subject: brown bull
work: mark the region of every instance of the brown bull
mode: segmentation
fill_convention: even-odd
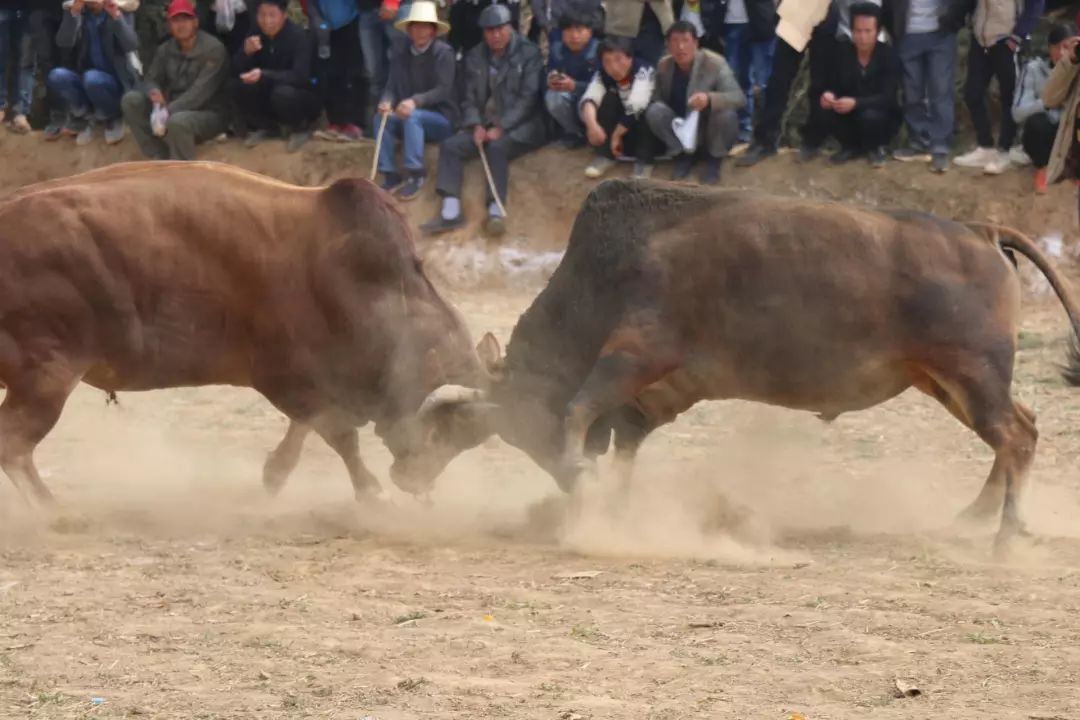
[[[980,519],[1003,509],[999,541],[1023,529],[1016,503],[1038,439],[1032,412],[1010,396],[1022,288],[1006,250],[1021,252],[1045,274],[1067,310],[1075,333],[1080,314],[1062,279],[1036,247],[1017,232],[957,223],[921,213],[879,211],[852,206],[739,191],[711,191],[658,183],[615,180],[603,183],[589,195],[577,217],[563,261],[514,329],[504,361],[490,335],[480,343],[492,377],[481,388],[443,387],[424,403],[427,477],[431,477],[457,453],[494,432],[521,449],[552,474],[564,490],[571,490],[587,457],[606,450],[614,429],[616,457],[627,468],[645,435],[701,400],[737,398],[814,412],[827,419],[882,403],[913,386],[933,397],[994,450],[996,459],[986,485],[965,514]],[[1074,346],[1070,379],[1080,378],[1080,363]]]
[[[309,429],[314,429],[344,460],[358,499],[380,488],[359,457],[357,427],[371,421],[398,461],[408,457],[414,440],[415,413],[427,393],[447,382],[477,383],[482,370],[461,317],[443,300],[422,271],[408,225],[386,194],[364,180],[343,180],[322,188],[301,188],[218,163],[123,163],[69,178],[29,186],[0,201],[0,380],[7,389],[0,411],[0,464],[18,488],[48,503],[52,498],[33,465],[32,451],[55,424],[70,393],[80,381],[110,392],[218,384],[253,387],[292,420],[286,435],[266,463],[263,482],[271,493],[280,489],[296,464]]]

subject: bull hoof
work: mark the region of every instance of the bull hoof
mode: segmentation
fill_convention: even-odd
[[[378,486],[363,488],[354,490],[354,497],[356,502],[361,505],[370,506],[375,506],[388,503],[387,494]]]
[[[1025,525],[1019,524],[1012,527],[1002,527],[995,537],[993,552],[994,558],[999,561],[1007,561],[1011,556],[1012,552],[1016,545],[1016,540],[1035,541],[1035,535],[1028,530]]]
[[[282,490],[285,484],[284,478],[270,478],[264,477],[263,482],[263,487],[265,492],[268,497],[273,498],[277,497]]]
[[[987,504],[983,504],[976,502],[967,507],[957,515],[953,524],[963,529],[978,529],[983,528],[1000,516],[1001,508],[999,504],[997,507],[991,507]]]

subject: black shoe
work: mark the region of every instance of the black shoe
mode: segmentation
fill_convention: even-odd
[[[803,146],[798,150],[797,162],[802,163],[810,162],[817,158],[820,152],[820,147]]]
[[[420,193],[424,184],[425,179],[423,175],[410,175],[398,188],[396,193],[398,198],[402,200],[407,201],[415,199]]]
[[[702,185],[713,185],[718,183],[720,179],[722,160],[721,158],[708,157],[705,162],[705,166],[698,179]]]
[[[420,231],[426,235],[436,235],[452,231],[465,225],[465,221],[463,213],[459,213],[457,217],[447,220],[440,215],[432,220],[420,226]]]
[[[886,153],[884,147],[879,147],[871,150],[868,155],[869,163],[876,169],[885,167],[886,161]]]
[[[506,228],[505,219],[500,215],[490,215],[485,222],[484,231],[490,237],[500,237],[505,234]]]
[[[673,181],[679,181],[684,180],[689,177],[694,164],[695,159],[693,155],[688,153],[684,153],[676,157],[671,177]]]
[[[770,156],[775,155],[777,151],[775,147],[767,147],[756,144],[752,144],[745,153],[740,156],[736,162],[736,167],[749,167],[754,165]]]
[[[850,149],[842,148],[842,149],[833,154],[830,158],[830,163],[834,165],[840,165],[848,162],[857,157],[858,153]]]
[[[396,173],[383,173],[383,180],[379,187],[383,190],[390,193],[394,193],[403,183],[401,176]]]
[[[558,144],[562,149],[573,150],[583,147],[588,144],[584,137],[565,135],[558,140]]]

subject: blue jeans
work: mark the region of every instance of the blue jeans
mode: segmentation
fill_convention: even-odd
[[[378,8],[359,12],[359,36],[364,68],[368,81],[368,105],[373,108],[380,100],[387,83],[391,48],[395,42],[407,43],[406,35],[392,26],[394,22],[405,15],[401,14],[409,9],[403,2],[397,16],[392,20],[385,22],[380,19]]]
[[[904,102],[904,118],[909,130],[909,143],[914,146],[927,149],[932,153],[948,153],[954,128],[955,101],[954,92],[954,76],[957,34],[933,32],[905,35],[899,44],[898,52],[902,67],[902,82]]]
[[[378,169],[384,174],[398,172],[395,161],[396,141],[398,136],[402,136],[403,140],[404,167],[407,172],[417,175],[423,175],[425,170],[424,155],[425,141],[441,142],[451,135],[452,129],[449,120],[440,113],[416,108],[407,120],[402,120],[393,114],[389,116],[379,152]],[[373,121],[376,126],[382,121],[377,113]]]
[[[11,107],[15,115],[25,115],[29,113],[32,99],[36,61],[30,24],[30,15],[29,11],[0,10],[0,110],[7,108],[8,62],[14,55],[17,65],[17,96]]]
[[[82,76],[71,70],[64,68],[54,68],[47,76],[46,85],[62,107],[76,117],[82,117],[92,113],[95,119],[106,121],[114,120],[122,116],[121,101],[124,90],[118,79],[114,76],[100,70],[88,70]]]
[[[739,23],[724,25],[724,38],[726,59],[746,97],[746,105],[738,111],[740,140],[745,141],[750,139],[754,111],[752,90],[756,85],[763,93],[767,85],[772,66],[772,61],[775,45],[775,37],[765,41],[756,41],[751,38],[749,23]]]

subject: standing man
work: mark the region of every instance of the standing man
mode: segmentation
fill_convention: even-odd
[[[762,93],[767,86],[775,42],[775,32],[776,6],[774,0],[728,0],[723,25],[724,56],[735,75],[746,98],[746,104],[739,112],[739,142],[749,142],[752,134],[753,107],[753,89],[755,85]]]
[[[400,0],[358,0],[359,14],[359,33],[361,52],[367,83],[368,108],[376,106],[383,95],[388,79],[388,71],[390,58],[395,46],[405,44],[405,37],[394,25],[400,9]]]
[[[982,168],[986,174],[1001,174],[1011,165],[1009,153],[1016,136],[1016,125],[1010,111],[1013,101],[1017,71],[1017,55],[1023,42],[1034,28],[1044,8],[1044,0],[976,0],[964,95],[976,133],[978,146],[973,150],[956,158],[954,162],[961,167]],[[993,78],[997,79],[1001,98],[1000,131],[996,148],[986,97],[990,83]]]
[[[654,69],[665,50],[665,34],[675,20],[674,10],[671,0],[608,0],[606,5],[605,34],[632,39],[635,56]]]
[[[942,173],[946,171],[955,122],[955,66],[958,33],[965,23],[968,0],[892,0],[892,16],[891,31],[901,62],[904,103],[903,114],[908,130],[908,144],[892,153],[900,161],[930,161],[932,172]]]
[[[10,130],[19,133],[28,133],[31,129],[28,117],[32,100],[36,67],[36,53],[34,48],[31,15],[42,12],[34,8],[30,0],[0,0],[0,123],[10,122]],[[15,88],[15,98],[9,104],[8,95],[9,84]]]
[[[88,2],[74,0],[62,21],[57,36],[57,47],[74,50],[74,70],[60,67],[50,70],[46,80],[48,91],[56,100],[59,109],[70,118],[68,127],[75,131],[77,145],[85,145],[92,141],[95,124],[103,124],[106,144],[118,144],[125,136],[121,102],[122,95],[133,88],[136,78],[127,58],[128,54],[138,49],[138,40],[134,28],[134,18],[122,12],[114,0]]]
[[[452,48],[437,36],[446,34],[450,26],[438,19],[436,4],[428,0],[416,0],[410,5],[409,14],[397,24],[407,35],[409,44],[397,46],[392,57],[389,82],[378,106],[377,123],[383,116],[387,117],[387,125],[379,152],[378,167],[383,176],[382,188],[405,200],[414,199],[419,193],[427,176],[424,156],[425,142],[442,142],[451,135],[458,121],[455,93],[456,62]],[[404,177],[395,162],[395,146],[397,137],[402,137],[404,148]]]
[[[505,5],[492,5],[484,9],[479,21],[485,41],[468,53],[465,62],[465,96],[463,104],[463,130],[444,143],[440,152],[437,187],[442,203],[439,216],[422,226],[422,231],[429,234],[442,233],[462,226],[465,222],[460,200],[464,163],[485,151],[499,200],[506,204],[510,161],[541,146],[545,140],[545,129],[540,101],[544,64],[539,48],[513,30],[511,13]],[[497,237],[505,232],[505,221],[494,198],[489,192],[485,232]]]
[[[736,162],[737,167],[749,167],[777,153],[782,119],[788,103],[791,87],[808,46],[811,57],[810,74],[810,112],[802,133],[803,146],[799,157],[804,160],[813,157],[825,139],[828,131],[827,119],[818,102],[826,68],[836,43],[837,13],[830,0],[781,0],[778,10],[779,20],[776,30],[777,39],[771,75],[765,94],[765,103],[749,149]]]
[[[143,154],[150,159],[194,160],[196,144],[215,138],[226,129],[229,104],[224,91],[228,75],[228,58],[224,45],[213,36],[200,30],[194,7],[189,0],[172,0],[166,11],[171,37],[158,48],[145,79],[145,89],[128,91],[122,98],[123,116]]]
[[[363,70],[360,45],[359,12],[356,0],[300,0],[309,20],[309,25],[314,36],[317,56],[316,75],[327,117],[328,126],[317,133],[321,138],[334,141],[353,142],[363,139],[363,133],[359,125],[364,117]]]
[[[689,176],[699,149],[704,151],[706,166],[699,180],[704,184],[714,184],[719,180],[721,163],[737,140],[739,125],[738,111],[746,105],[746,98],[734,74],[723,57],[700,47],[692,25],[680,20],[668,30],[667,45],[669,54],[660,60],[653,100],[644,116],[653,134],[667,145],[668,153],[676,157],[672,180],[682,180]],[[674,131],[675,118],[685,118],[692,112],[698,112],[697,137],[693,151],[687,151]]]
[[[308,34],[286,16],[287,0],[261,0],[255,8],[257,29],[255,33],[247,37],[233,61],[234,78],[230,88],[247,132],[246,145],[251,148],[278,132],[283,125],[288,135],[287,151],[295,152],[311,138],[311,126],[321,112],[320,100],[312,85],[311,72],[312,45]]]

